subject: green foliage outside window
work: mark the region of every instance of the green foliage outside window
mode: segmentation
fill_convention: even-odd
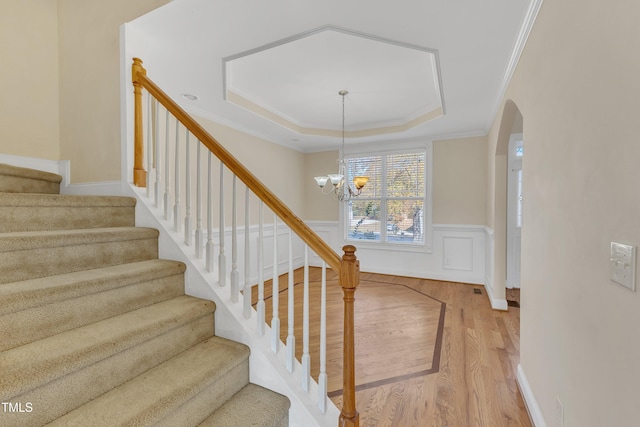
[[[417,152],[382,155],[348,159],[347,172],[349,182],[357,175],[367,175],[369,180],[361,195],[348,203],[346,208],[347,228],[347,236],[352,239],[362,239],[402,243],[423,243],[425,188],[425,152]]]

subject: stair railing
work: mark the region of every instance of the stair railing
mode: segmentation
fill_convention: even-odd
[[[241,294],[243,299],[243,314],[245,318],[251,318],[251,289],[253,282],[251,268],[251,254],[256,255],[258,298],[256,306],[258,333],[265,335],[265,317],[264,276],[266,269],[264,255],[265,232],[263,204],[273,212],[272,237],[273,241],[271,345],[273,352],[278,353],[281,347],[279,308],[279,221],[288,227],[288,327],[286,339],[286,367],[291,374],[295,367],[294,289],[293,278],[294,266],[293,233],[297,236],[304,246],[303,349],[301,358],[302,370],[302,389],[308,393],[311,380],[309,344],[309,311],[310,302],[309,279],[309,251],[315,253],[322,261],[321,299],[313,303],[321,305],[318,389],[318,406],[324,414],[327,406],[326,337],[326,266],[336,272],[343,294],[344,305],[343,370],[343,397],[339,426],[359,426],[359,417],[355,403],[354,295],[359,282],[359,262],[355,255],[356,248],[351,245],[344,246],[342,258],[304,222],[291,211],[284,203],[148,77],[140,59],[133,58],[132,77],[134,89],[134,185],[147,188],[147,197],[153,200],[157,208],[163,208],[165,220],[173,219],[175,231],[184,233],[185,244],[194,246],[196,258],[205,257],[207,272],[214,273],[217,269],[219,286],[224,287],[229,277],[231,302],[238,302]],[[250,233],[256,226],[249,221],[255,211],[250,202],[251,197],[258,199],[258,246],[252,253]],[[225,218],[227,202],[231,202],[231,260],[227,260],[225,245],[226,223]],[[213,155],[219,160],[219,199],[214,201]],[[237,217],[244,207],[244,243],[238,239],[239,230]],[[146,145],[144,128],[143,89],[148,93]],[[245,199],[237,198],[237,179],[245,184]],[[214,232],[216,225],[219,235],[217,263],[214,258]],[[232,181],[231,195],[225,194],[225,176],[230,174]],[[244,267],[242,275],[238,265],[238,250],[244,250]],[[218,224],[214,224],[214,203],[218,205]],[[206,234],[203,225],[202,212],[206,207]],[[193,197],[192,178],[196,180],[195,201]],[[195,145],[196,153],[192,153],[192,137],[196,139]],[[205,159],[206,155],[206,175],[201,169]],[[195,231],[192,216],[195,209]],[[192,170],[194,156],[196,169]],[[164,124],[164,137],[160,125]],[[227,263],[231,269],[227,276]],[[184,202],[180,199],[184,190]]]

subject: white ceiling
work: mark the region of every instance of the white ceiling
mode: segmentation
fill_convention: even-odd
[[[176,0],[127,24],[127,51],[143,59],[148,75],[188,111],[283,145],[307,152],[333,149],[339,146],[342,121],[342,101],[338,91],[345,89],[350,92],[345,98],[345,121],[347,144],[422,138],[435,139],[486,134],[493,119],[534,14],[536,0],[451,1],[407,0],[392,3],[387,0],[314,1],[310,0]],[[198,99],[193,102],[182,97],[185,93],[197,95]]]

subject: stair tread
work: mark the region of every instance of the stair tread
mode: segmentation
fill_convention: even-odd
[[[0,331],[0,347],[2,351],[93,323],[182,295],[184,295],[184,278],[185,264],[176,261],[156,260],[137,262],[41,278],[9,283],[0,286],[0,324],[4,326]]]
[[[254,384],[248,384],[220,407],[199,425],[200,427],[229,426],[244,426],[267,427],[285,425],[281,422],[288,420],[288,411],[291,403],[287,397]]]
[[[99,242],[112,242],[122,240],[128,240],[157,238],[159,235],[159,231],[151,228],[137,227],[109,227],[107,228],[79,229],[75,230],[32,231],[20,232],[10,232],[0,234],[0,253],[12,251],[35,249],[40,249],[48,247],[67,246],[87,244]]]
[[[0,193],[0,207],[9,206],[13,207],[17,206],[22,207],[38,207],[42,206],[57,207],[98,207],[102,206],[121,207],[131,207],[135,206],[136,202],[135,198],[123,196],[97,196],[48,194],[28,193]]]
[[[53,303],[136,283],[142,279],[146,281],[171,275],[183,273],[186,268],[184,263],[177,261],[157,259],[142,261],[99,268],[9,283],[0,286],[0,315],[14,312]]]
[[[213,337],[177,355],[160,365],[142,374],[55,420],[51,425],[153,425],[211,384],[222,379],[223,383],[234,379],[223,379],[227,373],[242,363],[248,363],[249,349],[244,345],[217,337]],[[222,386],[229,387],[229,383]]]
[[[43,409],[43,414],[33,418],[35,425],[53,420],[52,425],[175,425],[183,420],[189,424],[278,426],[287,425],[289,401],[286,397],[249,383],[249,348],[245,345],[214,336],[214,302],[183,295],[185,263],[157,259],[159,230],[134,226],[136,199],[131,197],[58,195],[62,176],[0,163],[0,272],[0,324],[11,325],[0,336],[7,350],[0,351],[0,402],[28,396]]]
[[[161,302],[127,313],[65,332],[0,353],[0,370],[3,374],[0,378],[0,397],[4,401],[63,376],[104,359],[146,340],[213,312],[216,305],[212,302],[188,296],[181,296],[167,301]]]

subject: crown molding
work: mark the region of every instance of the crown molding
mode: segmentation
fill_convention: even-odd
[[[487,135],[495,119],[499,108],[504,98],[507,89],[510,83],[521,56],[538,14],[544,0],[532,0],[517,38],[503,78],[501,85],[488,122],[485,127],[485,132]]]

